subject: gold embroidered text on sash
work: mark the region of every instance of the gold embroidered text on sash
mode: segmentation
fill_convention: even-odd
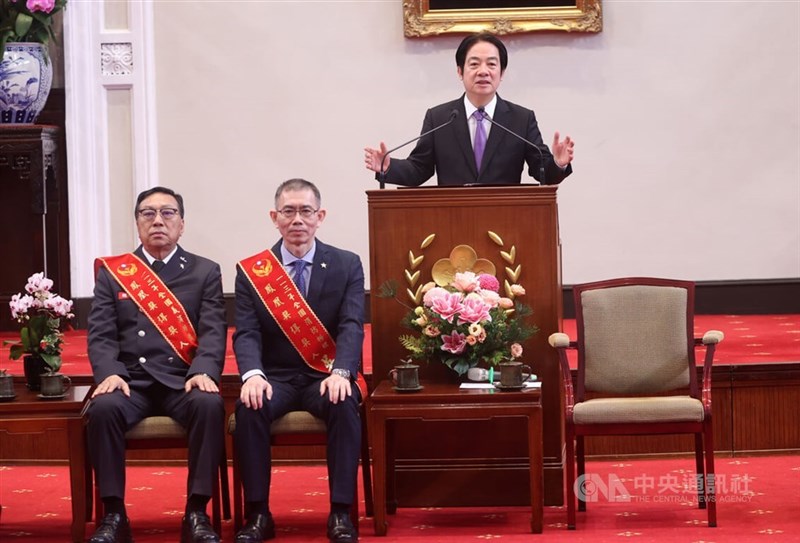
[[[190,365],[198,345],[196,332],[185,310],[180,302],[153,270],[133,253],[96,259],[96,268],[103,266],[149,319],[180,358]]]

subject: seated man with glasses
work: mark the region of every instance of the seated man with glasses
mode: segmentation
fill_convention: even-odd
[[[271,249],[240,261],[237,266],[234,350],[243,383],[236,409],[236,430],[234,435],[246,505],[247,524],[236,534],[235,543],[257,543],[275,537],[275,525],[269,509],[269,492],[271,467],[270,424],[290,411],[304,410],[327,422],[327,450],[330,502],[326,536],[334,543],[355,543],[359,538],[348,513],[354,498],[361,439],[359,404],[362,392],[356,384],[363,342],[364,296],[364,274],[360,258],[353,253],[324,244],[314,236],[326,217],[318,187],[303,179],[293,179],[280,184],[275,195],[275,208],[269,215],[283,237]]]
[[[96,259],[97,275],[93,301],[88,323],[88,353],[97,385],[88,409],[88,447],[104,507],[104,516],[89,543],[132,542],[130,525],[124,502],[125,480],[125,433],[145,417],[155,415],[168,415],[186,428],[188,436],[188,494],[181,536],[181,543],[211,543],[219,541],[206,512],[222,455],[224,434],[224,404],[218,386],[223,367],[227,336],[220,266],[212,261],[185,251],[177,243],[184,230],[184,205],[182,197],[170,189],[156,187],[139,194],[135,209],[135,219],[141,244],[133,253]]]

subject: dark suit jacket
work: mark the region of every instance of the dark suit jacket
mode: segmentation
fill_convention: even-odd
[[[360,367],[364,334],[364,275],[360,258],[355,254],[323,243],[317,238],[313,267],[308,287],[307,302],[336,342],[336,355],[334,367],[349,370],[354,377]],[[240,375],[256,368],[262,370],[269,380],[288,381],[299,372],[318,377],[325,375],[308,367],[277,325],[257,295],[243,272],[237,266],[235,328],[233,343]],[[279,260],[281,241],[271,248]]]
[[[88,322],[88,350],[96,384],[109,376],[116,374],[130,382],[133,376],[142,376],[143,371],[153,379],[172,389],[183,389],[186,378],[199,373],[206,373],[219,384],[224,363],[227,335],[227,330],[220,269],[219,265],[205,258],[189,253],[179,248],[160,273],[160,277],[182,304],[194,327],[198,337],[198,349],[190,367],[180,359],[147,317],[132,300],[120,297],[122,289],[114,278],[103,267],[99,270],[94,291],[94,298]],[[140,246],[134,253],[147,263]]]
[[[458,110],[458,115],[451,124],[419,140],[406,160],[392,158],[386,176],[386,182],[399,185],[418,186],[428,180],[435,172],[440,186],[458,186],[468,184],[519,184],[525,161],[529,167],[529,174],[544,184],[558,184],[573,171],[570,164],[564,171],[557,166],[550,151],[544,143],[533,111],[504,100],[498,96],[493,120],[535,144],[541,149],[542,153],[497,126],[491,127],[485,149],[480,173],[477,171],[462,94],[459,99],[429,109],[426,113],[421,134],[448,121],[453,110]],[[539,179],[539,165],[543,160],[545,169],[545,180]]]

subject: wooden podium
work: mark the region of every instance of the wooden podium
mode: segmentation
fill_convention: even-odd
[[[405,289],[415,290],[431,280],[431,270],[436,260],[449,258],[452,248],[466,244],[475,249],[478,257],[494,263],[501,286],[507,277],[506,267],[519,272],[517,283],[525,287],[527,294],[519,299],[534,309],[531,321],[540,331],[524,344],[523,361],[531,366],[542,382],[543,415],[544,497],[546,506],[563,504],[563,478],[560,376],[556,352],[547,343],[548,335],[561,330],[562,312],[561,270],[556,187],[518,185],[490,187],[437,187],[367,191],[370,241],[370,272],[373,379],[375,385],[386,378],[391,368],[407,356],[397,337],[410,332],[400,324],[408,309],[392,299],[380,298],[377,294],[384,281],[393,280],[398,284],[398,299],[414,306]],[[518,421],[425,422],[414,420],[396,422],[394,443],[397,503],[402,506],[519,505],[531,502],[527,479],[527,450]],[[420,367],[422,380],[453,380],[456,374],[441,364],[433,363]],[[514,257],[510,265],[501,255],[501,251]]]

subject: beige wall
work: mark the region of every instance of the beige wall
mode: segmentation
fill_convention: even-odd
[[[548,144],[555,129],[576,139],[575,171],[559,192],[565,284],[624,275],[657,275],[703,280],[796,277],[800,275],[800,4],[781,2],[605,2],[602,34],[528,34],[505,38],[511,59],[499,94],[535,110]],[[384,140],[390,147],[417,135],[426,108],[461,95],[453,57],[459,36],[409,41],[402,36],[401,2],[162,2],[155,4],[156,79],[160,182],[181,191],[187,199],[185,247],[222,263],[226,292],[232,292],[235,261],[271,245],[278,237],[267,216],[276,184],[290,177],[303,177],[319,184],[329,216],[319,233],[322,240],[359,252],[367,266],[368,238],[365,190],[377,187],[363,165],[363,147]]]

